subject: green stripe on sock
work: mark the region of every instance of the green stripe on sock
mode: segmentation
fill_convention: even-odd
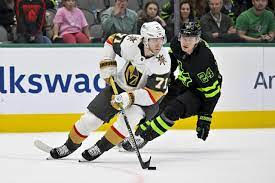
[[[151,121],[151,126],[154,131],[160,135],[162,135],[164,132],[159,129],[156,125],[154,121],[152,123]]]
[[[141,127],[141,128],[144,132],[146,129],[146,128],[143,124],[139,126]]]
[[[156,119],[161,126],[166,130],[167,130],[171,127],[169,126],[168,126],[166,122],[165,122],[159,115]]]

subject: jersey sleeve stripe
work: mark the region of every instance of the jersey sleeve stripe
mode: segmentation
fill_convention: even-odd
[[[216,88],[217,88],[218,83],[219,84],[218,80],[216,80],[213,85],[208,87],[202,88],[196,88],[200,91],[203,92],[207,92]]]
[[[106,42],[110,45],[112,45],[112,43],[110,39],[109,38]]]
[[[156,91],[148,88],[146,87],[145,89],[150,92],[150,93],[156,102],[157,101],[161,98],[161,97],[165,95],[166,91],[165,93],[160,91]]]
[[[206,98],[210,98],[214,97],[219,93],[220,93],[221,88],[220,87],[218,80],[213,84],[213,85],[208,87],[202,88],[197,88],[197,90],[198,90],[204,94]]]
[[[158,95],[156,94],[160,92],[155,92],[152,90],[148,88],[144,88],[147,92],[149,94],[150,98],[154,104],[155,102],[156,104],[157,100],[161,97],[156,96]]]
[[[107,40],[106,39],[106,43],[110,44],[108,45],[113,45],[113,42],[115,35],[114,33],[113,35],[109,36]]]

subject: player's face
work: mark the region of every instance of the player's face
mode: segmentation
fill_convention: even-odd
[[[157,55],[160,51],[164,43],[164,38],[150,38],[148,42],[149,48],[149,50],[153,53],[155,54],[153,55]]]
[[[263,11],[266,7],[268,3],[268,0],[253,0],[252,2],[254,6],[257,11]]]
[[[188,36],[180,36],[180,38],[179,38],[182,50],[187,53],[190,54],[192,53],[193,49],[198,42],[199,37],[198,39],[198,37]]]

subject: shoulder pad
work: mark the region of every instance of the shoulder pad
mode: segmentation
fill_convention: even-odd
[[[140,54],[140,50],[138,46],[142,40],[142,36],[133,34],[126,36],[121,44],[121,56],[125,59],[133,59],[139,52]]]

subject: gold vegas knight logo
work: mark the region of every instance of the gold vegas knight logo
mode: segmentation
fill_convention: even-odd
[[[125,79],[128,85],[132,87],[136,87],[138,84],[142,76],[142,74],[136,69],[137,68],[130,63],[132,62],[130,62],[127,67],[125,71]]]

